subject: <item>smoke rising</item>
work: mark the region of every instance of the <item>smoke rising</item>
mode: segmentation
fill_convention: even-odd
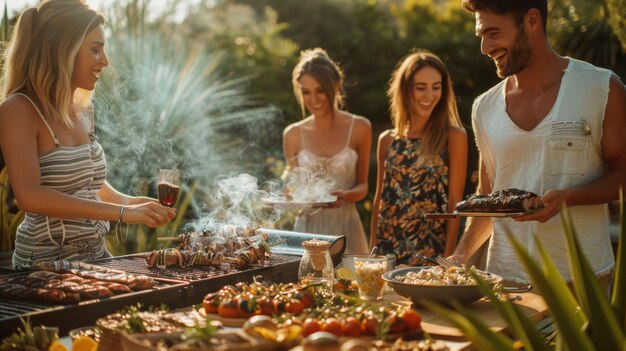
[[[216,186],[210,197],[212,202],[206,206],[209,212],[203,215],[197,220],[191,223],[188,228],[193,231],[200,232],[207,230],[215,232],[220,228],[228,225],[232,225],[240,227],[272,227],[274,223],[280,219],[280,211],[272,211],[264,208],[261,199],[268,196],[268,192],[259,188],[257,178],[248,174],[241,174],[234,176],[220,179],[216,182]]]

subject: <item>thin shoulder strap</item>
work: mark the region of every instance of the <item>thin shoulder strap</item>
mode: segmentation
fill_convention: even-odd
[[[351,115],[351,122],[348,133],[347,137],[346,146],[347,147],[351,146],[350,145],[351,138],[354,122],[356,119],[357,118],[353,115]]]
[[[303,125],[300,125],[298,128],[300,132],[302,143],[302,148],[306,150],[306,137],[304,131]]]
[[[87,123],[87,125],[89,129],[89,136],[91,141],[94,142],[98,139],[95,133],[95,127],[96,126],[92,125],[91,121],[87,115],[86,115],[84,110],[83,109],[82,114]]]
[[[13,95],[20,95],[26,98],[33,106],[37,112],[39,116],[48,129],[55,144],[58,148],[60,145],[60,143],[54,132],[48,122],[44,117],[42,113],[39,109],[37,105],[26,95],[22,93],[16,93]]]

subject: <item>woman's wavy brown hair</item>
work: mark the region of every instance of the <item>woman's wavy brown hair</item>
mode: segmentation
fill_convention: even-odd
[[[425,160],[441,153],[446,146],[448,133],[450,126],[462,127],[457,108],[455,95],[449,74],[440,58],[431,52],[424,50],[418,50],[409,54],[401,60],[392,74],[388,87],[387,94],[390,100],[390,109],[392,122],[394,126],[394,136],[402,138],[406,138],[411,126],[411,119],[415,106],[413,99],[413,79],[415,74],[425,67],[431,67],[437,70],[442,76],[442,95],[426,124],[419,150],[420,158]]]

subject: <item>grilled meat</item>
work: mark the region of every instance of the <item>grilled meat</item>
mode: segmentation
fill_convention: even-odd
[[[456,204],[456,210],[466,212],[526,212],[530,210],[543,207],[543,203],[541,197],[531,192],[513,188],[496,191],[490,194],[474,194],[462,201]]]
[[[144,290],[152,288],[155,283],[154,279],[144,275],[126,273],[126,272],[84,263],[80,262],[72,262],[65,260],[58,260],[51,262],[43,263],[37,266],[43,270],[61,273],[69,273],[85,279],[90,279],[122,284],[133,290]]]

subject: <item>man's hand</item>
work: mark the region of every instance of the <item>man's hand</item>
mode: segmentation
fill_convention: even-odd
[[[560,213],[562,204],[566,200],[567,196],[566,191],[562,190],[548,190],[542,197],[544,207],[538,211],[530,214],[521,216],[513,217],[514,220],[519,221],[538,221],[542,223],[545,223],[557,214]]]

